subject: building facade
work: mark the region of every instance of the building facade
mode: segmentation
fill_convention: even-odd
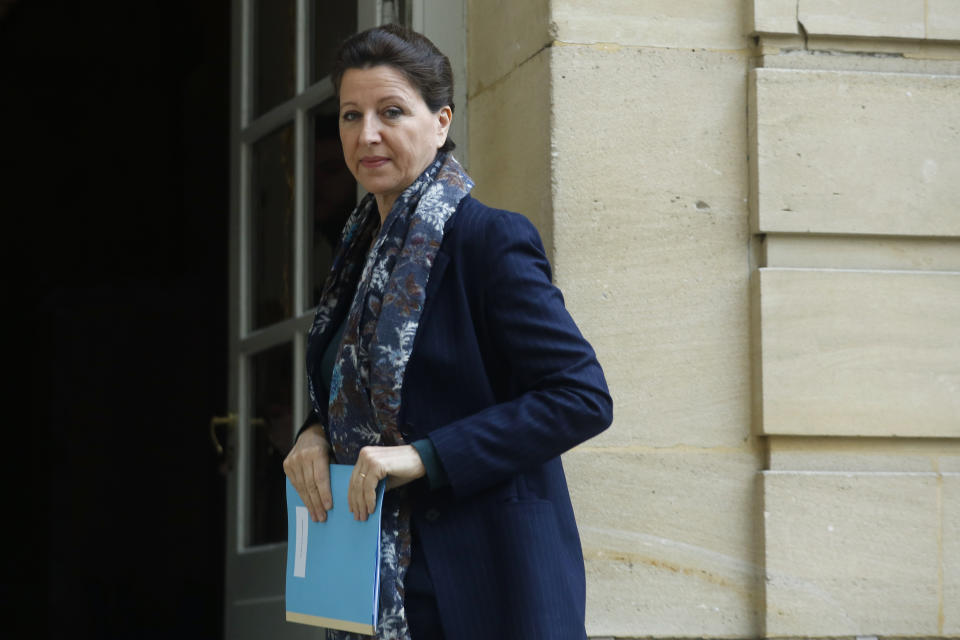
[[[588,632],[595,637],[955,637],[960,635],[960,151],[960,4],[956,0],[834,1],[824,0],[704,0],[690,1],[546,0],[514,3],[473,0],[468,3],[470,164],[480,199],[530,215],[542,230],[567,304],[600,355],[615,399],[615,423],[609,431],[565,456],[588,570]]]
[[[540,229],[571,312],[600,355],[615,401],[614,426],[564,457],[584,547],[588,579],[588,633],[595,638],[960,637],[960,26],[958,0],[690,0],[363,1],[338,8],[303,0],[272,4],[234,0],[234,73],[231,387],[238,427],[228,505],[227,636],[252,637],[270,632],[280,614],[282,531],[269,529],[277,494],[263,474],[274,465],[257,424],[289,431],[304,415],[302,351],[324,259],[323,208],[351,198],[351,185],[327,171],[332,89],[324,78],[323,43],[379,22],[400,19],[421,30],[451,55],[460,85],[454,134],[481,201],[525,213]]]

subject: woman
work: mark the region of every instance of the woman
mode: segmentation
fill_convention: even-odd
[[[388,481],[384,505],[378,638],[468,640],[472,638],[584,638],[584,563],[559,455],[610,425],[612,406],[600,365],[563,306],[536,230],[519,214],[490,209],[469,196],[473,183],[450,153],[455,144],[446,137],[453,115],[453,80],[449,62],[428,39],[403,27],[390,24],[348,38],[339,52],[332,77],[340,103],[339,126],[345,162],[368,194],[347,220],[308,340],[307,371],[313,409],[283,467],[316,521],[331,508],[328,463],[355,464],[348,495],[349,509],[361,521],[374,510],[377,482]],[[348,634],[329,631],[327,637],[346,638]]]

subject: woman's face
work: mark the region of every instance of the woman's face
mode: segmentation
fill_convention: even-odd
[[[400,71],[390,66],[381,65],[363,69],[348,69],[341,79],[339,129],[346,164],[359,183],[376,197],[381,217],[385,217],[399,194],[415,180],[435,157],[438,148],[445,142],[452,115],[451,109],[445,106],[435,113],[431,112],[417,90]]]

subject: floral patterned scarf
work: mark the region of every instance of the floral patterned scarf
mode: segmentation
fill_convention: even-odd
[[[333,322],[338,303],[355,290],[346,320],[344,335],[334,366],[329,397],[326,431],[337,463],[354,465],[362,446],[405,444],[398,423],[404,372],[411,353],[425,299],[427,281],[443,236],[445,225],[474,184],[452,155],[441,152],[420,176],[398,197],[368,253],[380,217],[372,194],[365,197],[349,217],[309,333],[307,349],[307,373],[310,396],[317,415],[323,415],[319,405],[328,395],[315,387],[321,380],[318,369],[323,349],[320,338],[336,328]],[[403,603],[403,582],[411,555],[410,512],[403,488],[389,491],[385,495],[381,528],[380,595],[377,638],[381,640],[410,640]],[[328,640],[358,640],[366,637],[328,629]]]

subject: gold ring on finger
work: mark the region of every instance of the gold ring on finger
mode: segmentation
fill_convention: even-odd
[[[359,473],[360,477],[364,479],[366,478],[366,474],[364,473]]]

